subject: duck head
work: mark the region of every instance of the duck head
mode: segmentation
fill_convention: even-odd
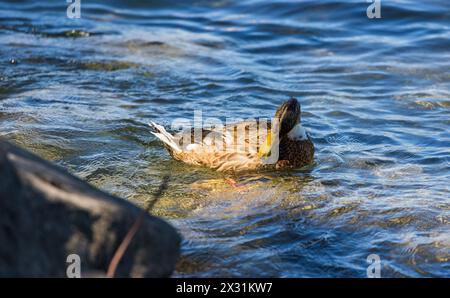
[[[294,98],[292,98],[282,104],[277,110],[275,114],[275,120],[273,132],[278,134],[280,138],[288,134],[300,121],[301,110],[299,102]]]
[[[265,141],[264,141],[259,149],[258,154],[260,158],[266,157],[270,156],[274,148],[274,146],[278,146],[281,140],[282,143],[285,138],[291,132],[296,125],[300,123],[301,108],[299,103],[296,98],[292,98],[282,104],[277,110],[275,114],[274,121],[272,125],[271,132],[267,136]]]

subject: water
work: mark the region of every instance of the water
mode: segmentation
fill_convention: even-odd
[[[381,259],[383,277],[450,277],[450,203],[449,186],[450,164],[450,1],[382,1],[382,19],[367,19],[365,1],[264,1],[260,0],[176,1],[82,1],[80,20],[66,18],[66,1],[0,1],[0,134],[105,190],[141,205],[149,200],[165,175],[170,175],[170,187],[152,212],[171,222],[183,234],[182,256],[173,276],[300,277],[366,277],[367,255],[378,254]],[[313,138],[316,148],[315,164],[307,169],[274,173],[258,173],[232,176],[241,187],[234,189],[225,182],[226,175],[173,162],[160,143],[150,134],[146,123],[151,120],[168,125],[177,117],[193,118],[194,109],[203,109],[203,117],[271,117],[277,106],[290,96],[298,97],[302,105],[304,125]]]

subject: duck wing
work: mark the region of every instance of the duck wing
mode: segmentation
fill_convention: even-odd
[[[265,141],[271,126],[270,122],[266,123],[261,123],[257,121],[246,121],[220,127],[215,127],[207,129],[203,128],[199,129],[192,128],[184,130],[174,134],[174,140],[180,147],[181,151],[188,151],[199,150],[202,146],[202,150],[213,151],[225,151],[244,152],[257,153],[261,143]]]
[[[236,171],[253,169],[259,167],[261,164],[257,153],[261,143],[265,141],[270,130],[270,123],[260,123],[256,121],[245,121],[222,127],[216,127],[209,129],[198,129],[192,128],[184,130],[174,134],[168,132],[161,126],[151,122],[150,125],[156,132],[151,132],[162,141],[169,152],[174,159],[183,161],[190,164],[207,166],[220,171]]]

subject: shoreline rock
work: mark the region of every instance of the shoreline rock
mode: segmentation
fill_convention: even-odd
[[[81,276],[92,276],[92,272],[105,272],[113,255],[130,228],[143,210],[125,200],[107,194],[46,161],[0,138],[0,244],[0,277],[66,277],[68,254],[78,254],[81,262]],[[117,268],[115,277],[166,277],[171,275],[179,256],[181,237],[171,225],[154,216],[146,215],[141,226],[129,246]]]

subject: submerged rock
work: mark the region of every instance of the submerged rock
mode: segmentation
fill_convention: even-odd
[[[141,209],[127,201],[104,193],[57,167],[5,141],[0,138],[0,277],[65,277],[67,269],[70,264],[66,262],[69,255],[75,254],[80,257],[81,276],[100,276],[105,273],[116,250],[132,225],[141,213]],[[118,265],[115,276],[122,277],[161,277],[168,276],[172,273],[179,255],[180,237],[174,228],[161,219],[146,214],[140,227]]]

